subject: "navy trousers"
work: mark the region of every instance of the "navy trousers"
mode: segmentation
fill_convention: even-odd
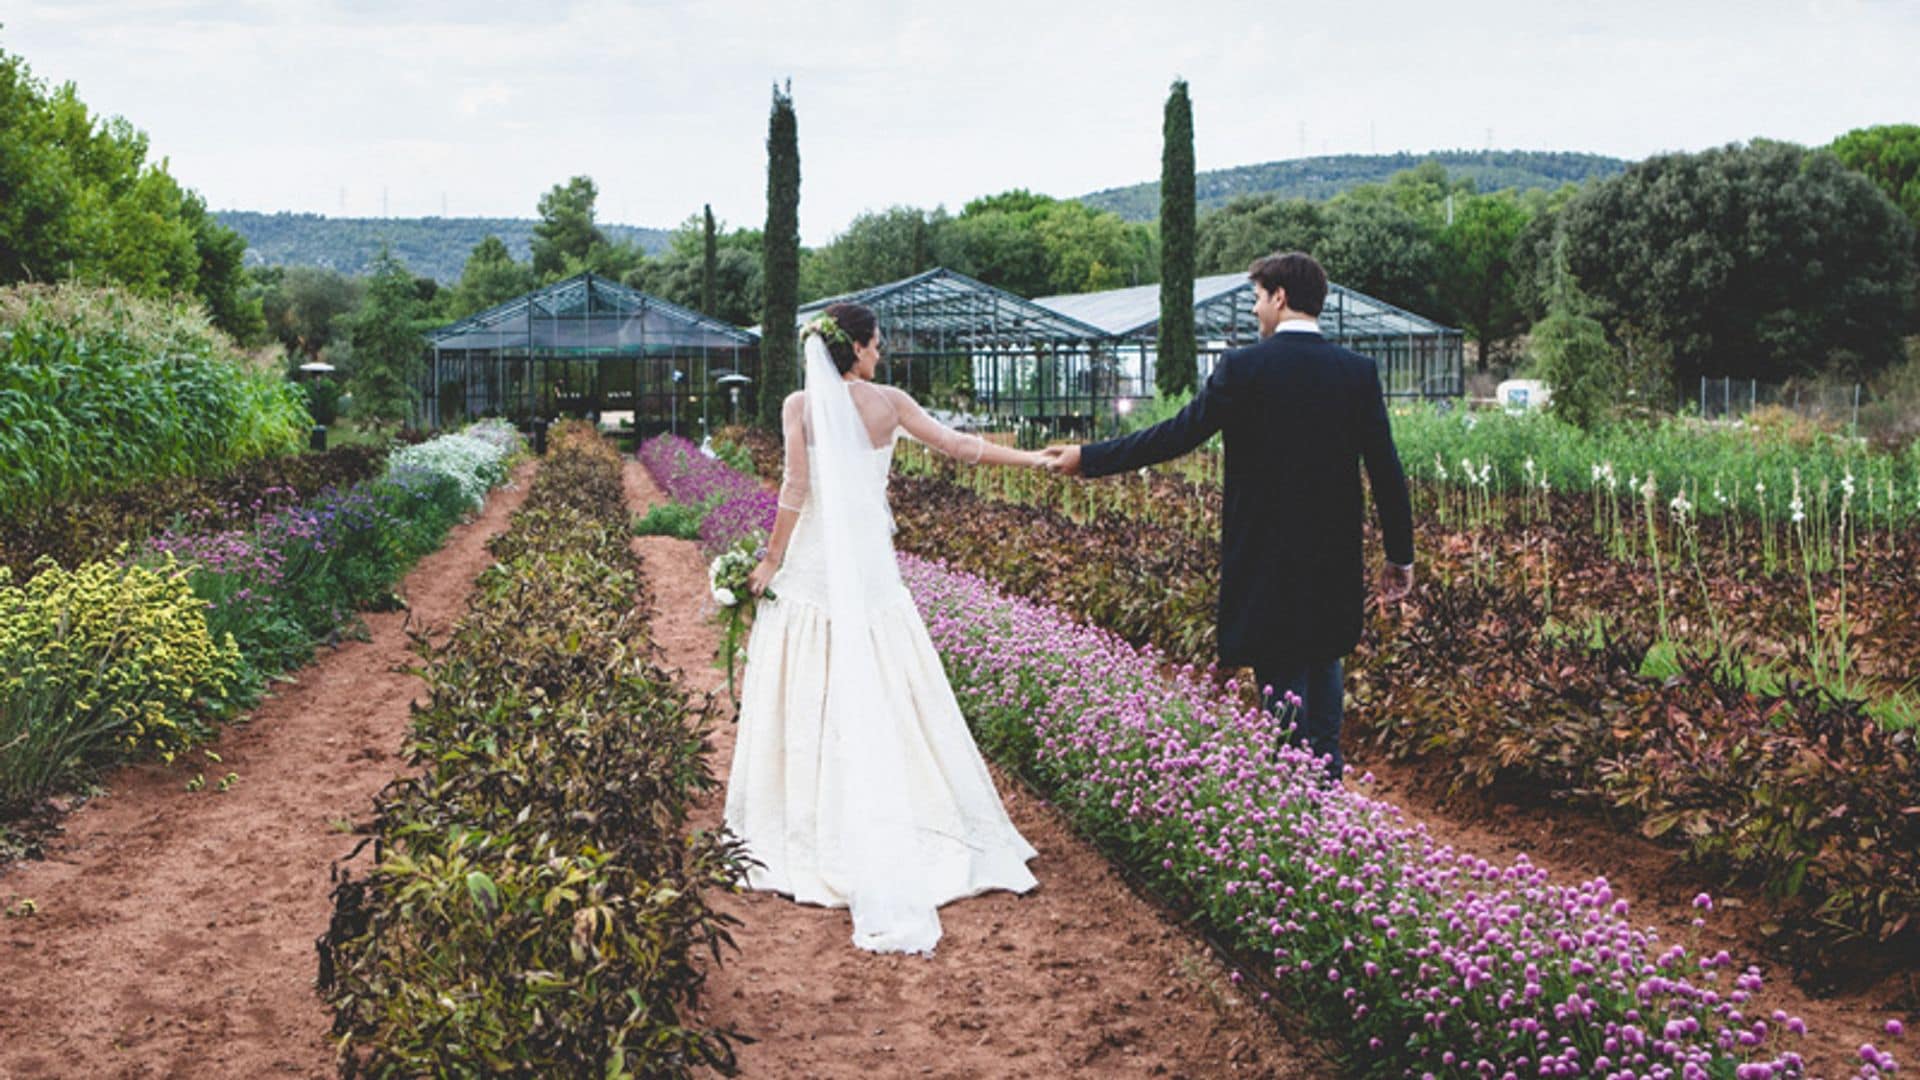
[[[1340,734],[1343,715],[1343,664],[1340,658],[1323,662],[1286,662],[1256,666],[1255,674],[1263,691],[1267,708],[1282,719],[1292,719],[1294,726],[1290,744],[1307,747],[1315,756],[1327,759],[1327,772],[1337,782],[1344,774],[1344,763],[1340,748]],[[1300,706],[1289,715],[1289,706],[1284,697],[1290,692],[1300,700]]]

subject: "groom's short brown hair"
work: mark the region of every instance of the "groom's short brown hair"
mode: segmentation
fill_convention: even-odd
[[[1316,317],[1320,315],[1328,289],[1327,275],[1319,263],[1310,255],[1297,251],[1269,255],[1255,260],[1249,268],[1249,277],[1269,293],[1284,290],[1287,308]]]

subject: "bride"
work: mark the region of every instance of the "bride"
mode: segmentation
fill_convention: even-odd
[[[863,305],[838,303],[804,331],[805,387],[783,403],[785,471],[774,532],[748,586],[762,599],[749,644],[724,818],[760,865],[749,873],[750,887],[791,895],[798,902],[851,909],[854,945],[877,952],[928,952],[940,938],[939,905],[994,889],[1026,892],[1037,883],[1025,864],[1037,854],[1009,820],[966,725],[924,625],[898,573],[886,494],[892,451],[900,431],[962,462],[1038,466],[1043,458],[949,430],[935,421],[903,390],[871,383],[882,349],[875,314]]]

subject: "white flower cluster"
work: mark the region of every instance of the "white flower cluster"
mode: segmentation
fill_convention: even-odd
[[[510,457],[524,449],[524,438],[511,422],[502,418],[485,418],[468,425],[461,434],[487,442],[499,448],[505,457]]]
[[[464,434],[449,434],[395,451],[388,457],[388,473],[404,469],[416,469],[434,472],[453,478],[471,505],[478,509],[490,488],[505,479],[506,452],[492,442]]]
[[[1595,486],[1604,483],[1609,492],[1617,491],[1617,476],[1612,462],[1608,461],[1592,465],[1592,481]]]
[[[742,548],[737,547],[724,552],[713,560],[709,568],[709,581],[711,594],[715,604],[724,609],[736,607],[747,593],[747,581],[757,562],[753,555]]]

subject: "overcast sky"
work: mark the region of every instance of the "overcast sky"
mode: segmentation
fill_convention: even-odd
[[[1478,148],[1590,151],[1630,158],[1763,136],[1816,145],[1859,125],[1920,120],[1920,0],[1611,0],[1573,4],[1531,0],[1350,0],[1317,4],[1015,0],[888,2],[337,0],[244,3],[209,0],[0,0],[0,44],[52,84],[72,80],[95,111],[127,116],[213,208],[345,214],[533,216],[540,192],[576,173],[595,178],[602,221],[670,227],[709,201],[724,222],[756,225],[764,218],[765,142],[770,83],[791,76],[801,138],[803,240],[824,243],[867,207],[948,205],[1016,186],[1066,197],[1157,177],[1162,103],[1172,77],[1191,82],[1200,170],[1322,153]]]

